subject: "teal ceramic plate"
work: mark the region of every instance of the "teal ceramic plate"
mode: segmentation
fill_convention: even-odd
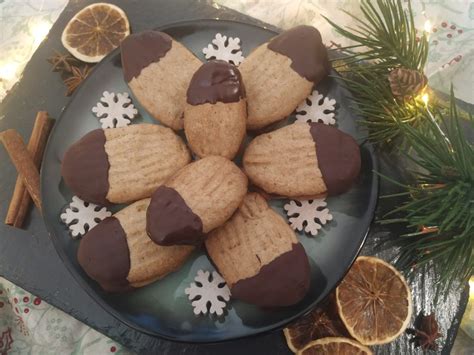
[[[334,219],[321,229],[317,236],[313,237],[300,233],[298,237],[304,246],[309,257],[312,271],[310,290],[304,300],[295,306],[274,310],[265,310],[242,302],[232,301],[224,317],[218,318],[194,315],[192,307],[184,292],[191,282],[199,269],[214,270],[203,250],[197,251],[179,271],[158,282],[127,294],[113,295],[104,293],[81,269],[76,258],[76,252],[79,242],[71,238],[65,225],[61,223],[59,215],[73,195],[65,186],[60,174],[61,159],[67,148],[87,132],[100,127],[98,120],[90,110],[98,102],[104,91],[115,92],[130,92],[123,78],[119,50],[115,50],[100,63],[76,92],[57,123],[49,141],[42,169],[42,195],[44,207],[44,218],[54,244],[65,265],[80,284],[103,307],[121,321],[143,332],[181,342],[214,342],[235,339],[281,328],[294,319],[310,311],[335,288],[347,271],[361,249],[373,217],[377,194],[377,179],[373,173],[376,162],[373,150],[365,141],[365,134],[358,129],[355,116],[350,109],[349,94],[342,86],[337,76],[329,78],[316,87],[320,92],[337,101],[336,120],[339,128],[355,137],[361,146],[362,160],[362,171],[358,180],[350,191],[340,196],[327,199],[328,205]],[[225,35],[240,38],[244,57],[253,49],[276,34],[267,29],[237,22],[213,20],[201,20],[176,24],[161,28],[204,60],[202,51],[218,32]],[[154,122],[135,100],[141,116],[132,123]],[[284,200],[271,201],[272,207],[284,216]],[[284,124],[292,123],[295,119],[290,117]]]

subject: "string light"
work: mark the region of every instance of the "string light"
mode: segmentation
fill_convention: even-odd
[[[426,107],[427,106],[429,101],[429,97],[428,93],[424,93],[421,97],[421,99],[424,103]]]
[[[429,33],[428,34],[432,32],[432,28],[433,28],[432,24],[430,20],[426,20],[424,24],[424,28],[425,32]]]
[[[453,152],[453,149],[450,141],[441,128],[433,115],[430,110],[428,105],[429,101],[429,96],[426,92],[421,95],[421,99],[425,105],[428,115],[433,124],[435,125],[441,135],[446,142],[450,151]]]

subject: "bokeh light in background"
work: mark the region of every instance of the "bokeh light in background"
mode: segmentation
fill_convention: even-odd
[[[37,21],[33,21],[30,26],[29,31],[33,39],[33,44],[34,50],[35,50],[47,35],[52,25],[53,24],[48,21],[41,20]]]
[[[51,22],[44,20],[37,20],[33,19],[29,24],[28,32],[26,36],[24,36],[23,41],[24,46],[18,47],[18,53],[12,53],[15,55],[0,58],[0,81],[5,84],[5,92],[4,93],[0,91],[0,102],[9,88],[19,79],[22,70],[31,56],[37,48],[46,37],[49,31],[52,26]],[[21,51],[23,51],[26,60],[19,62],[18,57],[22,57]]]
[[[18,81],[22,74],[24,68],[37,48],[46,37],[54,22],[64,8],[68,1],[64,0],[10,0],[6,1],[0,1],[0,103],[13,85]]]

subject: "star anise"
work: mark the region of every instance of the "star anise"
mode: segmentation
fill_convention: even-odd
[[[439,332],[439,328],[434,313],[426,316],[421,311],[416,318],[414,324],[415,328],[407,329],[407,333],[412,336],[410,342],[414,343],[416,347],[421,347],[422,350],[437,350],[438,346],[435,341],[442,336]]]
[[[72,66],[71,69],[71,76],[70,76],[64,80],[64,84],[66,85],[67,89],[67,91],[66,96],[70,96],[77,88],[81,83],[89,74],[92,68],[91,66],[85,65],[81,68],[80,68],[76,66]]]
[[[66,72],[71,73],[72,71],[72,66],[77,65],[80,61],[68,53],[64,54],[61,53],[55,50],[55,55],[49,58],[48,57],[48,62],[52,64],[52,70],[56,72]]]
[[[296,321],[290,324],[284,331],[287,342],[290,348],[295,352],[300,350],[312,341],[327,337],[348,337],[349,335],[345,327],[337,313],[335,297],[331,295],[324,304],[317,308],[316,308],[310,313],[300,318]]]

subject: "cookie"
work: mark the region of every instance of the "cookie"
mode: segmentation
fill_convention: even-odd
[[[98,129],[89,132],[67,150],[62,161],[61,173],[67,186],[80,198],[86,201],[101,205],[106,205],[110,203],[122,203],[139,200],[151,196],[152,192],[178,170],[190,162],[190,154],[184,142],[170,129],[162,126],[151,124],[138,124],[125,127],[102,130]]]
[[[147,232],[151,239],[156,243],[161,245],[198,244],[205,238],[205,234],[224,223],[234,212],[239,206],[247,191],[247,179],[243,172],[232,162],[225,158],[217,156],[210,156],[199,160],[188,165],[181,170],[162,186],[153,193],[147,213]]]
[[[246,104],[245,91],[239,70],[233,65],[224,61],[218,60],[203,64],[192,77],[187,93],[187,101],[184,111],[184,122],[185,134],[190,147],[194,153],[200,157],[212,155],[219,155],[232,160],[238,151],[246,132]]]
[[[295,123],[274,131],[258,136],[248,145],[243,157],[243,163],[244,169],[251,182],[268,193],[288,197],[315,197],[323,195],[337,195],[349,190],[360,171],[361,161],[359,146],[351,136],[333,127],[318,123]]]
[[[283,218],[270,208],[262,196],[256,193],[248,193],[238,210],[227,223],[211,232],[205,242],[208,255],[216,266],[230,288],[233,297],[242,301],[264,307],[275,307],[292,305],[300,301],[307,293],[310,283],[310,268],[307,256],[303,247],[298,241],[294,233]]]
[[[144,108],[158,121],[175,130],[183,129],[183,112],[186,99],[186,91],[190,80],[193,74],[201,65],[201,61],[185,47],[163,32],[149,30],[128,36],[121,42],[121,55],[124,78],[134,95]]]
[[[184,263],[194,250],[193,246],[177,246],[163,247],[151,242],[146,233],[146,210],[151,199],[145,199],[136,202],[120,211],[111,217],[105,219],[87,233],[81,240],[77,255],[78,261],[88,276],[97,281],[104,290],[111,292],[118,292],[144,286],[161,278],[178,269]]]
[[[247,129],[259,129],[284,118],[291,114],[298,105],[311,93],[313,86],[317,84],[329,74],[331,68],[328,59],[327,51],[322,42],[321,36],[318,30],[310,26],[298,26],[282,33],[253,51],[238,68],[241,71],[247,94],[248,108]]]

